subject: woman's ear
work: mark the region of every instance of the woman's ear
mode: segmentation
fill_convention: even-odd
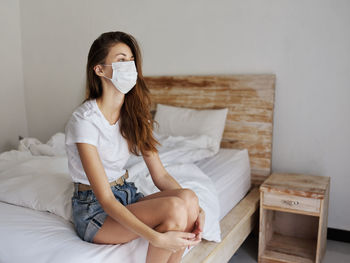
[[[101,77],[105,76],[104,75],[104,73],[101,65],[97,65],[93,68],[94,70],[96,75],[100,76]]]

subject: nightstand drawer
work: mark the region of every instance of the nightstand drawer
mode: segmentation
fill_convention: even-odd
[[[318,213],[320,212],[320,208],[321,200],[319,199],[309,198],[297,196],[279,194],[275,193],[265,192],[263,198],[263,205],[276,207],[301,211],[305,211],[314,213]]]

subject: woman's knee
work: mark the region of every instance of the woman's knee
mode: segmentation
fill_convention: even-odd
[[[163,223],[163,228],[167,231],[172,230],[183,231],[186,229],[187,225],[187,217],[188,219],[187,209],[186,205],[183,199],[173,196],[175,197],[169,197],[166,204],[166,213],[165,220]]]
[[[197,195],[196,195],[191,189],[185,188],[183,189],[182,189],[179,195],[180,198],[184,200],[189,215],[191,215],[191,214],[195,217],[197,217],[199,210],[199,203]]]

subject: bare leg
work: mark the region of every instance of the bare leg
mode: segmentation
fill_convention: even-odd
[[[146,261],[147,262],[153,263],[154,262],[168,262],[169,258],[173,255],[176,254],[167,250],[155,247],[150,244],[149,244],[147,256]],[[164,224],[163,224],[158,227],[154,229],[162,233],[168,231],[168,227]],[[185,230],[180,230],[183,231]]]
[[[161,197],[168,197],[175,196],[180,198],[183,199],[186,205],[188,217],[188,226],[187,228],[190,233],[193,228],[193,224],[197,218],[198,217],[199,209],[198,198],[192,190],[184,188],[180,189],[167,190],[159,192],[146,196],[138,201],[141,201],[148,200]],[[190,227],[191,223],[192,221],[192,228]]]
[[[140,201],[149,200],[155,198],[170,196],[176,196],[184,200],[186,205],[188,217],[185,232],[191,232],[194,227],[194,224],[198,216],[199,210],[198,199],[196,195],[191,190],[187,189],[176,189],[172,190],[168,190],[149,195],[140,200]],[[172,254],[171,255],[168,261],[168,263],[174,263],[181,262],[182,256],[185,250],[186,249],[184,249]]]
[[[149,226],[160,232],[164,232],[172,230],[184,231],[187,225],[187,210],[184,201],[180,198],[172,196],[170,197],[161,197],[134,203],[126,206],[136,217]],[[106,220],[99,231],[98,231],[93,240],[94,243],[109,244],[119,244],[128,242],[139,237],[134,233],[124,227],[112,218],[107,216]],[[150,244],[149,247],[147,257],[147,262],[167,262],[172,253],[167,250],[155,247]]]

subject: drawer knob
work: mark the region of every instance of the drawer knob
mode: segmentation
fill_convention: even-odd
[[[282,200],[283,203],[289,205],[290,206],[294,206],[299,204],[299,201],[286,200]]]

